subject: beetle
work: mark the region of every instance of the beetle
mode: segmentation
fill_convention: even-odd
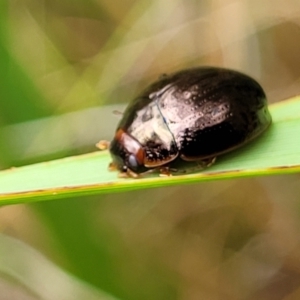
[[[266,95],[259,83],[252,78],[242,73],[233,70],[215,67],[198,67],[163,76],[140,93],[127,107],[117,127],[114,138],[110,144],[109,149],[112,159],[110,168],[119,170],[121,176],[138,178],[139,174],[159,169],[161,174],[169,175],[179,170],[184,170],[189,165],[195,165],[204,168],[213,164],[217,156],[240,147],[256,137],[266,130],[271,123],[271,116],[268,110]]]

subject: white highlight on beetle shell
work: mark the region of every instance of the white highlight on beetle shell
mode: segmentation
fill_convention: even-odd
[[[221,97],[219,99],[209,100],[202,94],[200,94],[199,90],[193,86],[182,91],[175,85],[169,84],[162,89],[149,95],[149,98],[154,100],[140,110],[136,111],[136,115],[135,120],[128,129],[129,133],[137,139],[142,145],[146,145],[150,141],[158,145],[165,149],[169,150],[173,140],[178,146],[184,137],[184,131],[189,128],[192,132],[216,125],[224,121],[229,115],[230,103]]]
[[[156,144],[160,144],[162,148],[169,150],[171,145],[174,140],[173,136],[168,127],[159,109],[155,100],[142,109],[136,112],[137,115],[134,122],[132,124],[128,129],[128,132],[138,140],[142,145],[146,145],[150,140]]]
[[[213,100],[215,101],[207,100],[204,95],[199,94],[199,91],[193,86],[183,91],[180,91],[177,86],[173,86],[164,91],[164,92],[157,101],[162,115],[163,115],[164,119],[176,142],[178,144],[182,138],[182,133],[188,128],[193,131],[198,130],[216,125],[224,121],[229,115],[230,106],[229,102],[222,98]]]

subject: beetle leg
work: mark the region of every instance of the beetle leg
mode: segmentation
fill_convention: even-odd
[[[160,170],[160,175],[163,176],[172,176],[173,173],[177,173],[175,174],[180,175],[188,173],[196,172],[200,170],[202,170],[214,164],[216,160],[216,157],[212,157],[210,158],[199,160],[194,162],[194,165],[186,168],[181,168],[177,169],[168,167],[162,167]]]
[[[138,174],[131,170],[132,169],[127,168],[126,175],[127,173],[128,177],[133,178],[137,178],[140,176]]]
[[[169,167],[163,167],[159,169],[159,176],[162,177],[168,177],[173,175],[171,173]]]
[[[141,177],[138,174],[128,168],[127,167],[126,171],[122,172],[121,171],[118,175],[119,178],[136,178]]]
[[[201,168],[206,168],[211,166],[215,163],[216,159],[216,157],[213,157],[209,158],[202,160],[198,162],[199,166],[203,167]]]
[[[114,171],[118,170],[118,169],[117,165],[113,162],[110,162],[108,168],[109,171]]]
[[[109,148],[110,142],[105,140],[100,140],[96,145],[96,147],[100,150],[107,150]]]
[[[128,172],[119,172],[118,175],[119,178],[129,178],[128,174],[126,173]]]
[[[161,177],[165,177],[172,176],[172,174],[177,172],[178,170],[174,168],[171,168],[167,166],[163,166],[165,167],[161,167],[159,170],[159,176]]]
[[[123,171],[119,172],[118,177],[123,178],[135,178],[139,177],[139,175],[128,168],[127,167],[126,171]],[[113,162],[111,162],[108,167],[108,170],[111,171],[115,171],[119,170],[118,166]]]
[[[135,173],[135,172],[128,168],[126,170],[119,172],[118,177],[121,178],[136,178],[140,177],[139,174]],[[113,162],[110,162],[109,167],[108,165],[108,170],[111,171],[115,171],[119,170],[118,166]]]

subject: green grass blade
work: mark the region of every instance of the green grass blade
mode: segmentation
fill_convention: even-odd
[[[76,300],[88,299],[89,300],[116,300],[120,299],[112,296],[79,279],[64,271],[46,258],[40,253],[25,243],[12,237],[0,234],[0,263],[1,281],[6,281],[2,278],[10,278],[11,289],[18,291],[19,299],[21,298],[19,293],[24,293],[23,299],[29,299],[27,295],[29,294],[37,296],[33,299],[53,299]],[[5,288],[1,288],[1,293],[5,289],[5,294],[9,294]]]
[[[160,178],[156,173],[140,179],[119,179],[116,172],[110,172],[106,169],[110,161],[109,153],[106,151],[87,154],[33,165],[19,168],[14,168],[0,172],[0,200],[2,204],[18,203],[83,195],[126,191],[136,189],[191,183],[212,180],[253,176],[291,173],[300,172],[300,144],[299,140],[300,124],[300,96],[271,106],[270,108],[273,119],[273,124],[265,134],[250,144],[238,150],[218,158],[217,163],[204,171],[192,174]]]

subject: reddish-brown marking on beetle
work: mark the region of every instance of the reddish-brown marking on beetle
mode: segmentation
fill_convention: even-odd
[[[116,140],[120,142],[120,143],[128,152],[134,154],[139,164],[143,164],[145,159],[145,154],[144,150],[138,142],[124,131],[123,129],[119,129],[116,133],[115,138]]]
[[[163,158],[165,159],[157,160],[150,160],[145,157],[144,161],[144,165],[149,168],[154,168],[159,167],[168,163],[172,161],[177,158],[178,154],[178,153],[173,154],[175,155],[168,155],[170,156]]]

